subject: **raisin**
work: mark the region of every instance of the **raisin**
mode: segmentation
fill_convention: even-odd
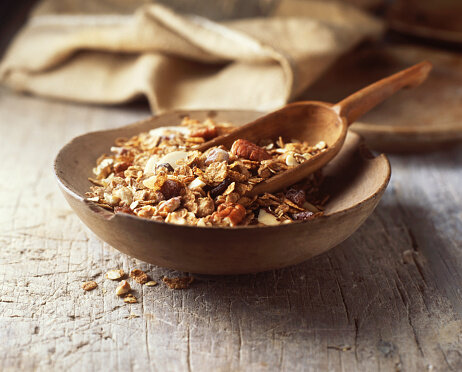
[[[156,171],[162,168],[163,168],[168,172],[174,172],[174,168],[170,165],[172,164],[166,163],[160,163],[162,164],[157,164],[156,167]]]
[[[177,196],[181,194],[182,187],[181,183],[178,182],[174,180],[167,179],[162,185],[160,190],[166,200],[170,199]]]
[[[231,183],[231,180],[227,178],[225,180],[221,182],[218,186],[215,187],[210,190],[210,196],[213,198],[215,198],[223,193]]]
[[[306,200],[305,190],[299,190],[292,188],[286,192],[286,198],[288,199],[299,206],[302,206]]]

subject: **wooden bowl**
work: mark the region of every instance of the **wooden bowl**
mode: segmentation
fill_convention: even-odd
[[[185,115],[201,120],[211,116],[220,121],[227,121],[240,125],[255,119],[263,113],[251,111],[182,111],[163,114],[122,128],[85,134],[74,139],[60,150],[55,161],[55,171],[59,185],[70,205],[85,224],[100,238],[122,252],[152,264],[187,272],[206,274],[232,274],[251,273],[280,268],[299,263],[324,252],[335,246],[350,236],[374,210],[388,183],[390,176],[390,165],[384,154],[374,158],[362,145],[360,136],[349,132],[346,142],[339,155],[325,169],[325,190],[332,196],[326,206],[325,215],[310,221],[276,226],[227,228],[219,227],[196,227],[157,222],[126,214],[114,214],[84,199],[84,193],[89,190],[90,184],[88,180],[97,159],[102,153],[107,153],[117,137],[128,137],[152,128],[179,123]]]

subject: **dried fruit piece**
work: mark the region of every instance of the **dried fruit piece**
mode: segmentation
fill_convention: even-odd
[[[244,139],[237,139],[233,144],[231,148],[231,152],[237,156],[247,159],[257,161],[268,159],[271,157],[268,152],[264,149],[255,144],[254,143]]]
[[[163,184],[160,189],[166,200],[170,199],[177,196],[181,194],[182,187],[181,183],[178,182],[174,180],[167,179]]]
[[[96,282],[92,281],[87,281],[82,284],[82,289],[86,291],[90,291],[94,289],[98,286]]]
[[[299,190],[292,188],[286,192],[286,198],[288,199],[299,206],[301,206],[305,203],[306,199],[306,195],[304,190]]]
[[[138,302],[136,297],[133,295],[129,293],[124,297],[124,302],[127,303],[136,303]]]
[[[210,190],[210,196],[213,198],[215,198],[223,193],[228,187],[231,183],[231,181],[230,179],[226,179],[217,186]]]
[[[158,284],[156,281],[149,281],[145,283],[145,285],[150,287],[155,286]]]
[[[124,279],[116,289],[116,295],[121,296],[129,292],[130,292],[131,288],[129,283],[125,280]]]
[[[220,218],[221,220],[228,219],[231,225],[234,226],[238,225],[244,218],[246,214],[246,210],[242,205],[233,203],[224,203],[220,205],[217,210],[216,216]]]
[[[174,168],[169,164],[171,163],[159,163],[161,164],[157,164],[155,168],[157,172],[158,171],[161,169],[163,169],[167,171],[168,172],[174,172]]]
[[[306,220],[310,220],[315,218],[318,214],[308,211],[303,211],[305,212],[294,213],[292,216],[294,220],[300,220],[298,221]]]
[[[135,269],[130,272],[130,277],[134,279],[137,282],[141,284],[143,284],[147,282],[148,280],[148,275],[144,272],[143,271],[138,269]]]
[[[189,288],[189,287],[194,280],[194,277],[190,276],[186,276],[186,277],[173,278],[163,277],[163,281],[170,289],[174,289],[176,290],[181,289],[185,289]]]
[[[122,278],[125,274],[124,270],[120,269],[112,269],[114,270],[109,270],[106,274],[106,278],[110,280],[117,280]]]

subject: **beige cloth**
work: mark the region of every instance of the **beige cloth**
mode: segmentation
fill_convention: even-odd
[[[332,2],[291,0],[281,1],[270,17],[250,18],[221,22],[214,22],[198,16],[179,14],[161,4],[146,4],[138,8],[133,15],[122,12],[118,14],[79,14],[78,0],[71,2],[75,7],[68,12],[62,9],[66,2],[48,0],[42,6],[47,12],[36,11],[13,42],[0,65],[0,80],[6,85],[18,91],[82,102],[113,104],[127,102],[140,95],[147,97],[153,110],[157,112],[174,109],[219,108],[235,108],[265,110],[274,109],[294,98],[319,76],[333,61],[364,38],[378,36],[383,28],[378,21],[354,8]]]

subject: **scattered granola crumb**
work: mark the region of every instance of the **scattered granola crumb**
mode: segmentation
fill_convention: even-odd
[[[131,313],[130,315],[125,318],[130,319],[139,318],[140,316],[141,315]]]
[[[129,293],[124,297],[124,302],[127,303],[136,303],[138,302],[136,297],[133,295]]]
[[[145,284],[148,280],[148,277],[146,273],[141,270],[137,269],[135,269],[130,272],[130,277],[134,279],[137,283],[141,284]]]
[[[116,289],[116,294],[119,296],[121,296],[127,293],[131,290],[130,284],[125,280],[124,279]]]
[[[186,277],[173,278],[163,277],[163,281],[170,289],[174,289],[176,290],[181,289],[185,289],[189,288],[191,284],[194,280],[194,277],[190,276],[186,276]]]
[[[82,284],[82,289],[86,291],[90,291],[94,289],[98,286],[96,282],[92,281],[87,281]]]
[[[155,286],[158,284],[156,281],[151,281],[153,280],[146,282],[145,285],[150,287]]]
[[[118,280],[122,278],[125,274],[124,270],[120,269],[116,269],[112,270],[109,270],[106,274],[106,278],[110,280]]]

